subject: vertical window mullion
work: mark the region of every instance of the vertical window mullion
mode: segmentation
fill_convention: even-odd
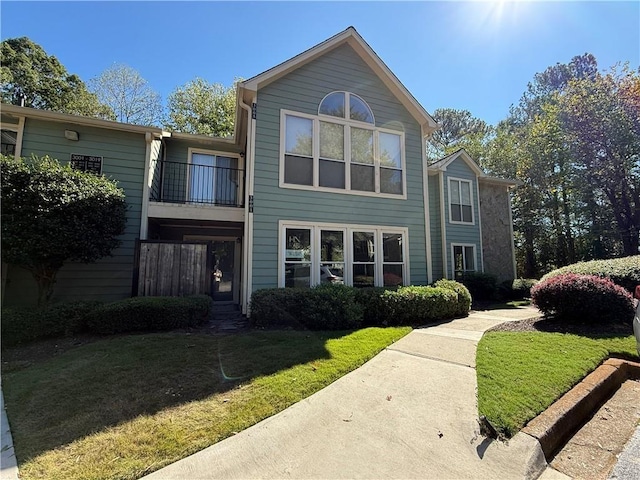
[[[380,158],[379,137],[379,133],[377,129],[374,132],[374,184],[375,192],[378,193],[380,192]]]
[[[317,188],[319,185],[319,158],[320,146],[319,123],[319,119],[315,118],[312,125],[312,136],[313,140],[312,141],[313,147],[312,151],[313,159],[313,186]]]
[[[351,189],[351,128],[347,123],[344,126],[345,131],[344,136],[344,149],[345,171],[345,190],[350,191]]]

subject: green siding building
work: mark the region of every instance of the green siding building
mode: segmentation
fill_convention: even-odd
[[[216,138],[46,112],[14,106],[2,106],[3,150],[23,156],[47,154],[67,162],[73,153],[102,157],[102,173],[117,180],[125,190],[129,205],[127,229],[121,247],[110,257],[91,265],[69,264],[61,271],[54,294],[57,301],[85,298],[113,300],[134,294],[208,293],[216,300],[235,304],[247,314],[252,291],[275,287],[308,287],[330,281],[361,287],[427,284],[441,278],[456,278],[475,270],[494,274],[502,281],[515,276],[509,190],[516,182],[488,177],[463,150],[428,166],[424,144],[438,125],[352,27],[275,67],[238,85],[235,131],[231,138]],[[36,286],[25,271],[3,264],[3,303],[8,304],[33,302]],[[197,283],[200,291],[187,292],[167,285],[196,273],[206,275]],[[177,254],[184,245],[207,245],[206,257]],[[192,268],[195,261],[208,264],[206,268]]]

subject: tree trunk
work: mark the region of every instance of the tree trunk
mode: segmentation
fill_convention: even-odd
[[[38,266],[32,270],[32,274],[37,284],[38,290],[38,307],[42,307],[48,304],[51,299],[53,293],[53,289],[56,281],[56,276],[58,272],[58,269],[48,266]]]

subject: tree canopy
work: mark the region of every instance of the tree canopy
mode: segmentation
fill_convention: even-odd
[[[46,303],[51,297],[58,270],[68,261],[90,263],[109,255],[120,243],[118,236],[124,233],[126,221],[126,207],[124,191],[106,177],[75,170],[48,157],[33,157],[29,160],[0,156],[2,171],[0,189],[2,205],[1,220],[1,248],[3,261],[23,267],[31,272],[38,285],[38,304]]]
[[[24,106],[72,114],[110,119],[114,118],[113,113],[109,107],[100,103],[97,97],[88,91],[85,84],[77,75],[69,74],[65,68],[55,56],[50,56],[39,46],[26,37],[6,39],[0,45],[0,97],[3,103],[17,103],[21,96],[24,100]]]
[[[475,161],[481,163],[483,158],[486,145],[492,133],[492,127],[482,120],[473,116],[469,111],[445,108],[435,109],[432,116],[441,127],[433,133],[427,144],[427,155],[431,163],[463,147]]]
[[[525,184],[514,191],[513,202],[519,273],[528,277],[535,277],[556,267],[583,260],[638,254],[640,223],[640,75],[626,66],[615,66],[607,72],[599,72],[594,55],[586,54],[574,58],[566,65],[558,64],[535,76],[518,104],[512,108],[509,116],[497,126],[495,136],[487,147],[484,165],[491,172],[521,179]]]
[[[148,83],[137,70],[127,65],[121,64],[114,64],[90,81],[90,89],[102,103],[109,106],[115,115],[115,119],[120,122],[143,125],[155,125],[160,123],[163,109],[160,95],[151,88]]]
[[[236,86],[240,79],[236,80],[232,86],[228,88],[219,83],[210,83],[201,78],[196,78],[173,91],[168,98],[168,116],[165,122],[165,127],[178,132],[207,135],[219,137],[226,137],[232,135],[234,131],[236,99]]]

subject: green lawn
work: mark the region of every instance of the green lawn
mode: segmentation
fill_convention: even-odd
[[[507,437],[513,436],[530,420],[539,414],[610,356],[624,357],[638,361],[634,336],[599,338],[591,338],[568,334],[537,332],[487,332],[479,342],[477,354],[478,406],[480,415],[485,415],[501,434]]]
[[[57,479],[138,478],[215,443],[276,413],[319,390],[365,362],[391,343],[409,333],[410,327],[397,328],[369,328],[353,332],[304,332],[290,331],[256,332],[228,337],[176,334],[137,335],[106,339],[70,350],[56,357],[40,360],[3,363],[3,390],[22,479]]]

